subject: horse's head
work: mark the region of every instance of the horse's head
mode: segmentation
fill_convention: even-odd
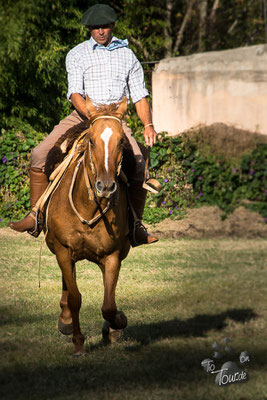
[[[87,96],[86,102],[87,108],[90,114],[90,118],[91,126],[88,135],[88,148],[86,160],[94,176],[94,184],[97,196],[108,198],[116,191],[117,187],[116,179],[121,165],[124,142],[125,135],[121,125],[121,122],[127,108],[127,98],[124,98],[120,103],[96,108]]]

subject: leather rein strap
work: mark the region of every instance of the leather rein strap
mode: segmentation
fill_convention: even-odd
[[[91,220],[87,220],[82,217],[75,206],[73,200],[73,191],[77,175],[81,164],[84,160],[84,154],[81,159],[78,162],[75,168],[70,188],[69,193],[69,198],[70,204],[72,208],[76,215],[83,224],[88,224],[86,225],[91,226],[104,216],[105,213],[109,210],[110,206],[110,200],[104,210],[101,210],[101,212],[93,218]],[[87,174],[87,179],[85,178],[87,188],[89,190],[88,191],[93,189],[89,186],[90,182],[85,166],[84,165],[84,169],[85,177],[86,177]]]

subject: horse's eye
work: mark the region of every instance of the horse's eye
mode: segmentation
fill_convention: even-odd
[[[92,139],[90,137],[89,142],[91,145],[94,145],[94,143]]]
[[[123,145],[124,143],[124,139],[122,139],[124,138],[120,139],[120,145]]]

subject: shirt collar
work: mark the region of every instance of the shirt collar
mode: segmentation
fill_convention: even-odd
[[[118,48],[124,47],[128,47],[128,40],[126,39],[124,40],[116,38],[118,37],[112,36],[111,42],[107,45],[109,46],[104,46],[99,44],[91,37],[89,41],[90,45],[93,50],[98,49],[105,49],[111,51]]]

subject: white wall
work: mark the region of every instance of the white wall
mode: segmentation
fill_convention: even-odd
[[[216,122],[220,122],[250,131],[267,134],[267,48],[263,44],[239,49],[214,52],[210,52],[184,57],[179,57],[164,59],[157,65],[153,73],[152,80],[153,108],[153,119],[156,131],[160,132],[166,131],[173,135],[201,124],[209,125]]]

